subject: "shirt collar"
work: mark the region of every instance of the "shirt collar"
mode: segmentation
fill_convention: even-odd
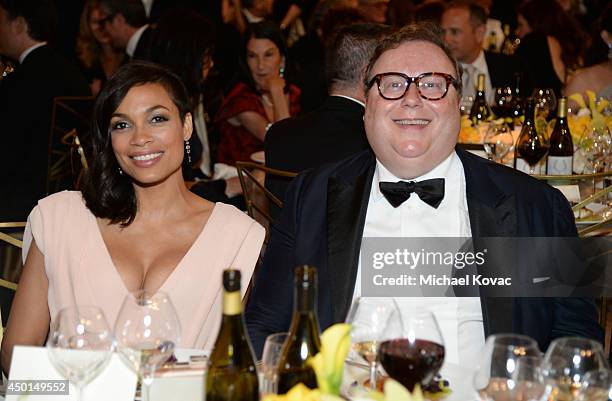
[[[43,46],[47,44],[46,40],[42,42],[39,42],[36,44],[30,47],[23,52],[21,54],[19,57],[19,63],[22,64],[27,56],[33,51],[38,48]]]
[[[479,54],[475,60],[471,63],[469,64],[471,65],[477,69],[479,73],[487,74],[488,70],[484,53],[485,52],[481,50]]]
[[[457,162],[459,163],[459,167],[461,167],[461,162],[454,150],[444,161],[443,161],[431,170],[428,172],[418,177],[408,180],[403,180],[397,177],[386,168],[377,158],[375,171],[373,179],[372,190],[372,200],[376,202],[385,197],[380,190],[379,186],[379,182],[418,181],[435,178],[443,178],[450,183],[454,182],[453,176],[455,171],[457,168]]]
[[[140,38],[145,30],[148,28],[148,24],[145,24],[136,31],[130,38],[127,43],[125,52],[131,57],[133,57]]]
[[[349,96],[337,94],[332,94],[329,96],[332,96],[341,97],[352,101],[357,103],[363,107],[365,108],[365,103],[359,100]]]
[[[248,23],[256,23],[260,22],[264,20],[265,19],[254,15],[248,10],[245,7],[242,11]]]

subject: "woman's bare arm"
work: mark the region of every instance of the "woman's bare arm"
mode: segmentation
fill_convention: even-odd
[[[33,241],[28,253],[21,277],[19,282],[19,286],[13,301],[6,330],[2,341],[0,361],[4,372],[8,375],[14,345],[43,345],[47,336],[50,320],[48,301],[48,281],[45,271],[44,256],[37,246],[35,241]]]

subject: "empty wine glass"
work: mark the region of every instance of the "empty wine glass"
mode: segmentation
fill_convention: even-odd
[[[514,139],[511,131],[508,125],[504,123],[498,124],[491,122],[488,128],[483,141],[485,151],[489,159],[501,163],[512,147],[514,143]]]
[[[591,371],[585,374],[581,384],[578,397],[578,401],[612,401],[612,369],[599,369],[597,370]]]
[[[389,317],[392,311],[398,308],[392,299],[378,298],[369,298],[359,297],[353,304],[347,316],[346,322],[352,325],[351,336],[351,348],[355,352],[368,363],[370,371],[369,385],[372,390],[376,390],[377,377],[378,355],[378,348]]]
[[[432,312],[423,310],[419,311],[396,308],[390,315],[384,331],[385,340],[381,342],[378,352],[381,364],[389,376],[401,383],[411,392],[418,383],[422,387],[430,382],[440,369],[444,361],[445,352],[444,343],[438,323]]]
[[[513,393],[533,386],[534,382],[541,382],[538,370],[540,363],[540,352],[536,341],[527,336],[515,334],[496,334],[488,337],[474,377],[474,386],[483,401],[508,399]],[[518,380],[522,382],[520,389],[516,388]],[[531,358],[524,361],[520,361],[525,358]]]
[[[545,119],[552,115],[557,105],[557,101],[556,96],[553,89],[549,88],[535,88],[532,93],[532,97],[535,99],[536,103],[536,112],[535,110],[536,118],[541,117]]]
[[[117,347],[120,355],[125,364],[137,374],[141,383],[143,401],[149,401],[149,389],[156,369],[164,364],[172,355],[180,336],[180,325],[178,317],[169,296],[162,292],[153,293],[146,290],[139,290],[126,296],[115,323],[115,335],[117,342]]]
[[[463,96],[461,97],[460,106],[460,111],[461,115],[469,115],[473,104],[474,102],[474,97],[472,96]]]
[[[573,399],[577,398],[583,379],[588,371],[608,368],[604,355],[602,346],[598,342],[584,338],[576,337],[565,337],[554,340],[550,345],[545,355],[543,366],[543,374],[547,388],[547,393],[550,399],[556,400],[569,399]]]
[[[512,115],[513,101],[513,89],[510,87],[499,87],[494,89],[494,104],[491,108],[497,117],[509,117]]]
[[[110,359],[113,349],[113,340],[112,333],[101,309],[94,306],[72,306],[61,309],[52,323],[47,344],[48,353],[50,361],[62,376],[74,384],[76,391],[76,400],[80,401],[84,387],[102,371]]]
[[[261,368],[262,378],[260,390],[261,395],[273,394],[277,394],[278,374],[278,364],[284,344],[289,334],[286,332],[270,334],[266,339],[264,345],[260,370]]]
[[[605,161],[612,152],[612,137],[608,128],[604,126],[605,127],[591,128],[586,128],[582,135],[578,148],[586,160],[585,169],[588,173],[596,173],[602,169]]]

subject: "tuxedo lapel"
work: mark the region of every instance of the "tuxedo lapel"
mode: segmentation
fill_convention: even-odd
[[[479,238],[488,237],[515,237],[517,233],[517,218],[516,199],[514,194],[505,192],[488,173],[492,170],[480,164],[487,162],[457,147],[457,152],[463,164],[466,180],[466,192],[471,229],[475,248],[479,249]],[[512,312],[513,298],[493,298],[481,296],[481,303],[485,335],[502,332],[512,332]]]
[[[350,307],[353,295],[358,266],[359,255],[369,196],[375,164],[373,156],[368,162],[367,168],[355,177],[348,178],[341,175],[331,176],[328,181],[327,214],[328,257],[327,264],[329,270],[332,307],[334,323],[343,321]]]

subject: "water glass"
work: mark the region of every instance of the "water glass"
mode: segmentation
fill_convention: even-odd
[[[76,400],[80,401],[84,387],[102,371],[110,359],[114,345],[112,333],[101,309],[94,306],[72,306],[61,309],[52,323],[47,343],[47,347],[49,358],[52,364],[62,376],[72,382],[76,390]]]
[[[584,375],[579,392],[578,399],[580,401],[612,401],[612,369],[599,369],[597,370],[591,371]]]
[[[115,323],[115,334],[119,354],[124,363],[137,374],[140,380],[143,397],[143,401],[149,401],[149,389],[156,369],[164,364],[171,357],[180,337],[180,323],[174,307],[168,295],[162,292],[153,293],[146,290],[139,290],[126,296]]]
[[[277,394],[278,376],[278,365],[283,346],[286,341],[288,334],[287,332],[282,332],[269,335],[265,341],[260,368],[261,380],[260,392],[262,396],[269,394]]]
[[[498,124],[491,122],[484,138],[483,144],[486,152],[489,159],[503,164],[503,158],[507,155],[514,144],[514,138],[508,125],[504,123]]]

